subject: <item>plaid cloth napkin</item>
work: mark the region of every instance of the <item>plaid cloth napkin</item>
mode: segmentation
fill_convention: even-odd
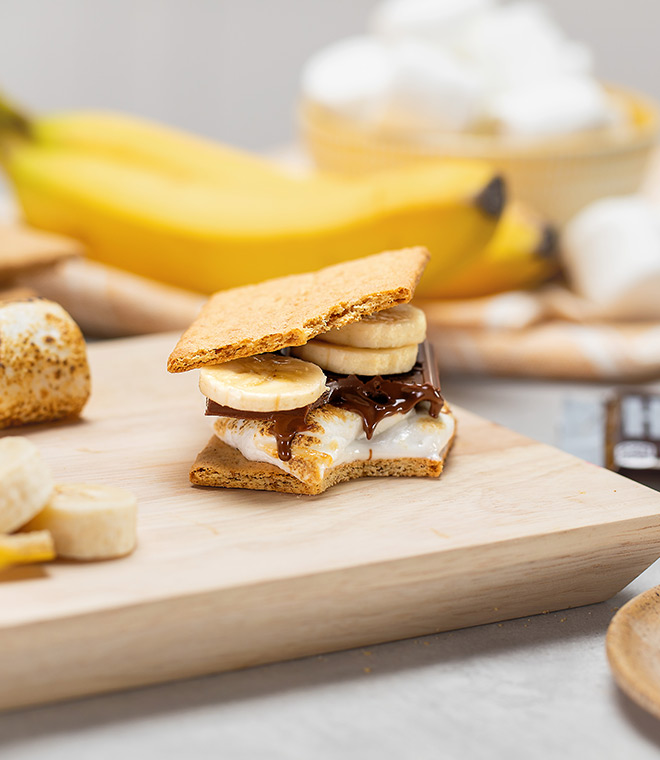
[[[598,380],[613,382],[641,381],[660,378],[660,292],[657,315],[649,315],[648,321],[627,322],[612,316],[575,295],[563,286],[554,285],[534,292],[515,291],[477,299],[450,301],[422,301],[418,303],[427,314],[429,336],[436,347],[442,371],[449,372],[544,378]]]

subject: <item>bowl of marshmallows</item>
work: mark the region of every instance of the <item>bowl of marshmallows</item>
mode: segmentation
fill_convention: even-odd
[[[494,0],[383,0],[369,18],[367,34],[339,41],[315,54],[303,68],[300,119],[303,139],[320,169],[354,175],[412,160],[482,158],[496,165],[506,177],[512,196],[523,200],[560,225],[595,198],[632,193],[639,188],[658,133],[658,110],[653,100],[622,88],[603,84],[594,75],[591,51],[582,43],[569,39],[543,6],[530,0],[505,3]]]

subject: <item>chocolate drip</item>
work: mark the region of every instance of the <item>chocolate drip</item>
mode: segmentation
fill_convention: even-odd
[[[326,391],[321,397],[311,404],[306,406],[290,410],[283,410],[271,412],[259,412],[240,410],[218,404],[207,398],[205,415],[210,416],[223,416],[236,418],[265,420],[273,423],[272,432],[277,442],[278,454],[279,459],[283,461],[289,461],[291,457],[291,447],[293,439],[297,433],[310,429],[307,423],[307,418],[310,411],[328,402],[329,393]]]
[[[385,418],[398,413],[407,413],[422,401],[430,402],[430,415],[435,418],[439,415],[444,402],[441,395],[436,362],[430,344],[424,342],[420,347],[417,363],[410,372],[397,375],[375,376],[365,377],[353,375],[336,375],[328,372],[327,385],[330,389],[329,404],[357,413],[361,416],[364,431],[367,439],[371,439],[378,424]]]
[[[420,345],[417,362],[410,372],[396,375],[373,376],[340,375],[326,372],[327,392],[311,404],[294,410],[270,412],[255,412],[233,409],[207,399],[206,415],[265,420],[273,423],[272,432],[277,441],[278,457],[283,461],[290,461],[292,441],[297,433],[310,429],[307,419],[311,411],[327,403],[358,414],[361,418],[366,438],[371,439],[379,421],[398,413],[407,413],[422,401],[430,402],[429,414],[437,419],[444,403],[440,390],[439,374],[433,350],[426,340]]]

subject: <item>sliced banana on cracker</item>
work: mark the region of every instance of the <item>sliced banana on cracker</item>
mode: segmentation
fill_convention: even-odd
[[[52,494],[53,483],[49,469],[42,459],[38,448],[25,437],[5,437],[0,440],[0,533],[9,533],[17,530],[41,511]]]
[[[202,393],[218,404],[245,411],[264,412],[289,410],[303,407],[317,400],[326,390],[325,375],[319,366],[293,357],[274,354],[262,354],[238,359],[219,365],[205,367],[200,370],[199,386]]]
[[[364,317],[359,320],[331,330],[318,336],[319,340],[330,343],[359,348],[392,348],[403,347],[424,342],[426,335],[426,317],[422,310],[409,304],[401,304]]]
[[[82,560],[108,559],[123,556],[131,552],[136,544],[137,501],[134,495],[126,490],[105,485],[83,484],[61,484],[55,486],[53,494],[45,508],[25,527],[29,530],[49,530],[52,534],[58,556]]]
[[[340,374],[373,375],[399,374],[410,371],[415,364],[418,352],[418,345],[414,344],[402,347],[377,349],[371,348],[359,348],[329,343],[317,339],[291,349],[292,353],[304,360],[315,363],[326,370]]]

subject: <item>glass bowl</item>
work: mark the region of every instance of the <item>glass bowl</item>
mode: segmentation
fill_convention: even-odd
[[[607,86],[610,95],[626,117],[623,124],[552,138],[515,138],[491,134],[444,132],[436,130],[405,132],[366,127],[313,102],[303,100],[299,109],[299,121],[303,139],[315,163],[320,169],[346,175],[354,175],[416,160],[477,158],[487,160],[498,168],[507,179],[511,197],[529,204],[552,221],[561,225],[588,203],[600,197],[632,193],[639,189],[658,135],[660,120],[658,105],[649,97],[619,87]]]

